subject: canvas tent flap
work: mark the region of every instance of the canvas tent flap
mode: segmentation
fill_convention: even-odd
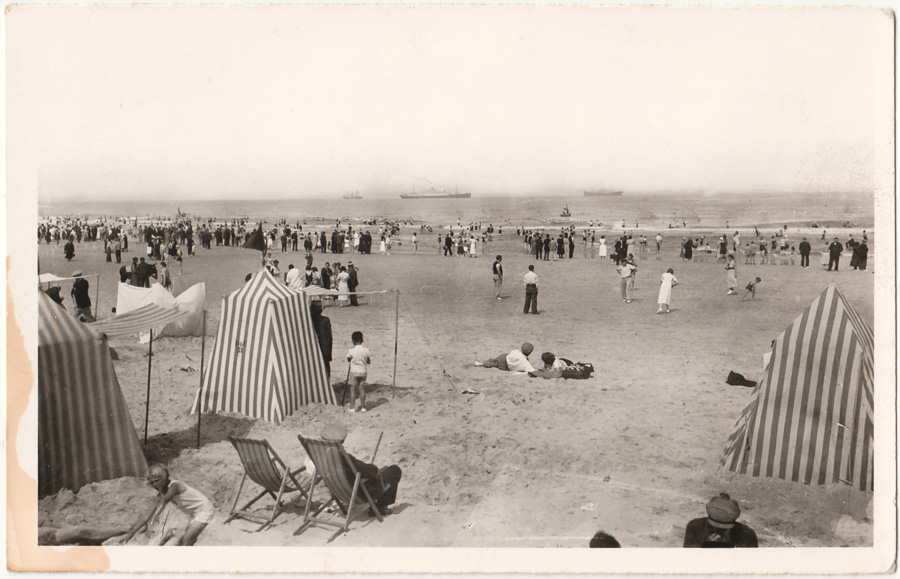
[[[151,303],[170,309],[176,309],[191,315],[162,327],[155,328],[159,336],[200,336],[202,332],[201,321],[206,296],[205,283],[201,282],[192,286],[176,297],[171,294],[161,285],[157,283],[148,288],[132,286],[121,282],[118,288],[116,312],[119,316]]]
[[[719,466],[734,472],[756,476],[776,477],[808,484],[842,483],[864,490],[873,490],[874,428],[873,414],[874,338],[872,331],[832,283],[776,338],[771,357],[749,403],[740,415],[726,444]]]
[[[46,283],[51,283],[55,282],[64,281],[72,278],[60,277],[54,274],[50,273],[39,274],[39,283],[43,284]]]
[[[147,466],[123,395],[119,386],[105,338],[69,315],[42,293],[39,298],[38,395],[38,478],[39,496],[46,496],[65,488],[75,491],[88,483],[127,476],[142,477],[147,474]]]
[[[164,327],[168,324],[190,316],[188,312],[181,312],[176,309],[168,309],[151,303],[122,315],[118,315],[111,320],[90,324],[93,329],[104,334],[109,338],[113,338],[131,335]]]
[[[325,368],[309,312],[306,295],[288,288],[263,269],[240,288],[224,298],[215,343],[192,412],[235,412],[277,423],[303,405],[314,403],[336,404],[334,394],[325,374]]]

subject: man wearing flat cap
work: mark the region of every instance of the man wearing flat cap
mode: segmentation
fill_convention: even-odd
[[[496,368],[504,371],[521,372],[534,372],[535,370],[528,359],[528,356],[534,351],[534,346],[528,342],[524,342],[519,349],[514,349],[508,354],[502,354],[494,358],[486,360],[482,362],[475,362],[475,366],[490,368]]]
[[[351,460],[355,469],[361,476],[361,481],[382,515],[390,514],[389,506],[396,501],[398,486],[403,473],[398,465],[391,465],[380,469],[373,464],[366,463],[352,456],[348,451],[347,455]],[[343,443],[348,433],[345,427],[333,424],[327,424],[322,430],[320,435],[323,440]],[[346,477],[351,481],[355,479],[355,475],[343,459],[336,455],[328,458],[343,465]],[[326,453],[337,453],[339,449],[329,448]]]
[[[706,508],[708,517],[694,519],[689,522],[685,530],[684,543],[684,548],[758,548],[758,542],[756,534],[749,526],[736,522],[741,512],[737,501],[733,499],[726,493],[720,493],[708,502]]]

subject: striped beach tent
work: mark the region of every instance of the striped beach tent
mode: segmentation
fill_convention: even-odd
[[[874,341],[872,329],[859,316],[836,287],[832,283],[775,339],[771,357],[752,395],[752,400],[740,415],[726,444],[719,466],[737,473],[779,478],[810,484],[844,483],[862,490],[873,490],[874,425],[873,420]]]
[[[42,292],[39,297],[38,412],[39,496],[46,496],[65,488],[75,491],[88,483],[127,476],[143,477],[147,472],[147,465],[113,367],[106,338],[71,316]]]
[[[306,296],[302,293],[288,288],[264,268],[242,287],[224,298],[216,339],[192,412],[215,412],[233,412],[278,423],[301,406],[312,403],[336,404],[334,394],[326,376],[325,368],[311,319]]]

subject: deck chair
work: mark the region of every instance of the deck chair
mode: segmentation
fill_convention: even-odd
[[[270,525],[283,510],[282,499],[285,494],[297,491],[306,499],[311,493],[306,490],[309,485],[309,476],[305,477],[305,486],[297,476],[304,471],[305,467],[292,471],[285,464],[267,441],[233,437],[228,437],[238,454],[244,467],[244,473],[237,490],[227,523],[236,518],[244,518],[261,524],[257,532]],[[247,477],[264,489],[244,505],[237,508]],[[270,511],[252,512],[247,509],[268,494],[276,502]]]
[[[293,534],[298,535],[316,523],[339,528],[337,532],[330,538],[328,543],[339,535],[348,531],[350,523],[370,508],[379,521],[383,521],[383,517],[365,486],[361,482],[361,475],[356,469],[340,442],[315,439],[308,439],[298,434],[298,438],[317,469],[307,497],[303,523]],[[315,512],[311,513],[313,491],[320,480],[324,483],[330,495],[330,499],[318,507]],[[322,512],[332,504],[336,505],[340,511],[339,516],[333,517],[320,516]],[[354,479],[347,478],[344,468],[345,463],[354,475]]]

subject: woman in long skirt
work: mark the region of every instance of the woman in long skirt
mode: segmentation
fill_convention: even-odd
[[[608,257],[608,250],[605,235],[601,235],[599,242],[598,257],[604,259]]]
[[[347,271],[345,266],[340,266],[340,272],[337,277],[337,286],[339,293],[337,301],[340,306],[348,306],[350,301],[349,294],[349,274]]]
[[[672,288],[678,285],[677,279],[675,278],[673,269],[669,268],[661,277],[661,282],[658,299],[658,309],[657,314],[665,314],[669,313],[669,309],[672,292]]]
[[[727,256],[726,265],[728,289],[727,295],[732,295],[736,294],[737,281],[736,278],[736,267],[734,255],[730,252]]]

